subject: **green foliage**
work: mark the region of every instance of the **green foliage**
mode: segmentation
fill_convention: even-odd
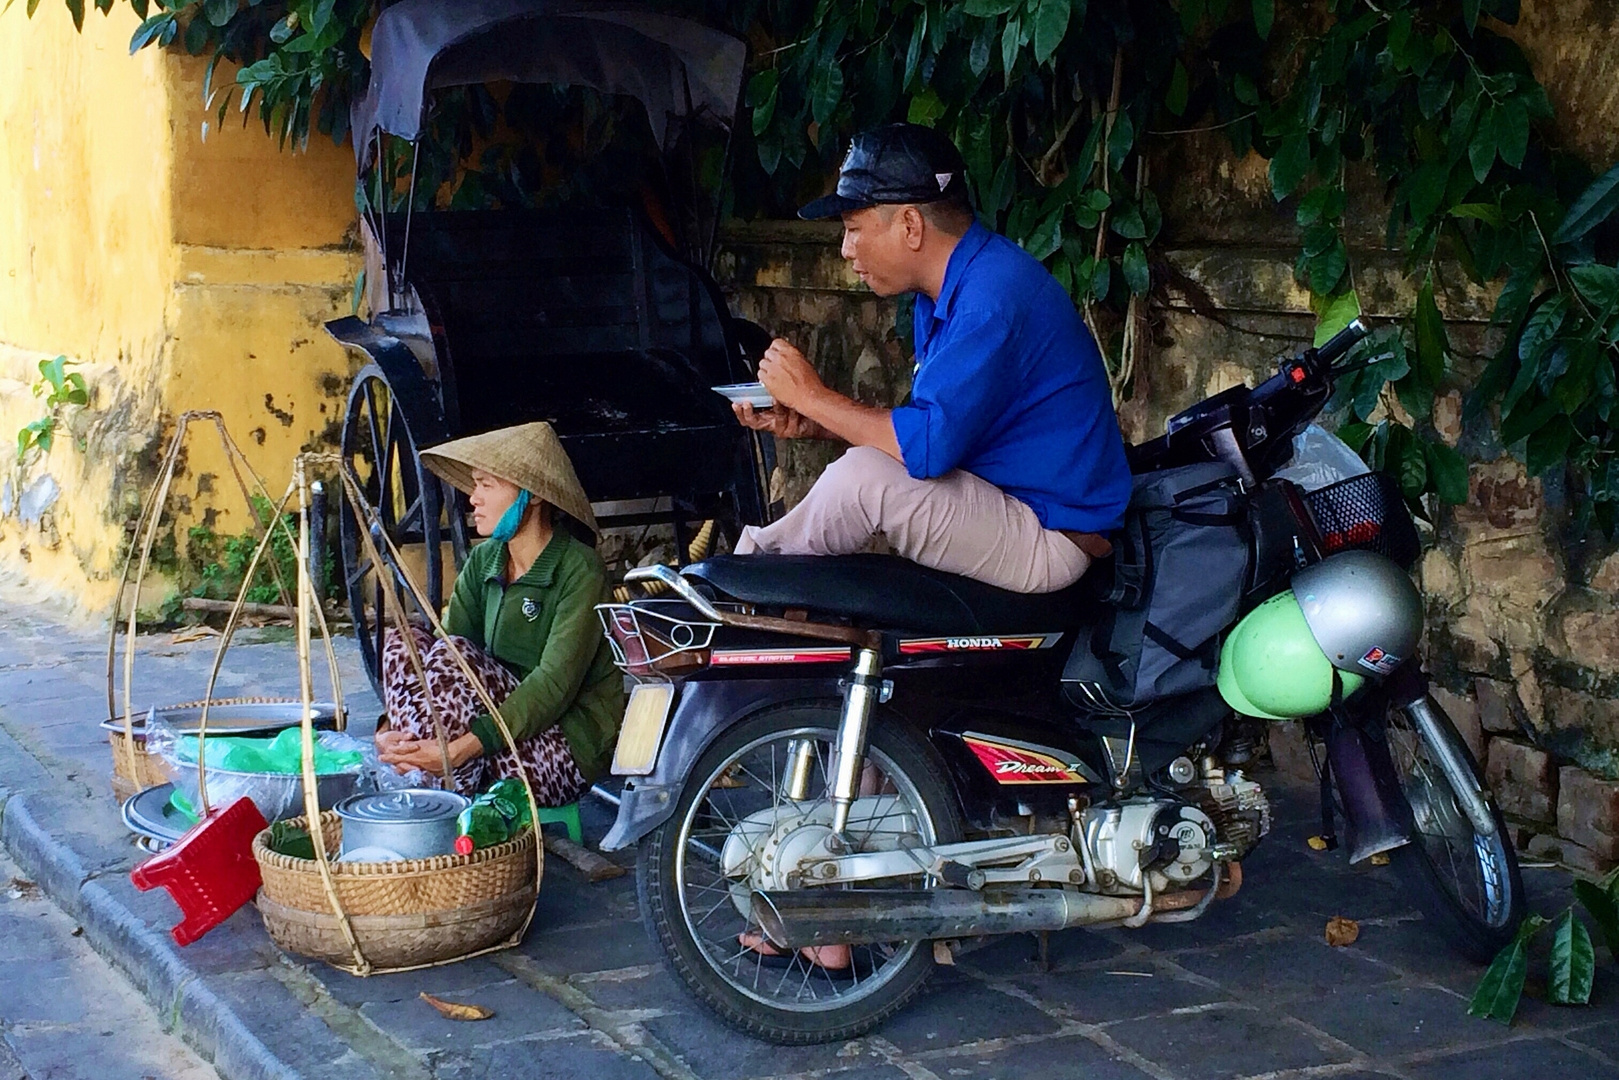
[[[1318,0],[1281,9],[1271,0],[809,0],[784,3],[665,0],[661,6],[700,15],[746,34],[753,48],[726,209],[742,216],[784,216],[826,187],[852,132],[901,119],[933,125],[957,140],[981,217],[1042,260],[1088,314],[1110,354],[1119,350],[1124,312],[1163,285],[1152,258],[1163,224],[1144,153],[1187,130],[1219,130],[1234,154],[1263,153],[1274,197],[1291,205],[1300,243],[1294,271],[1325,323],[1358,306],[1346,221],[1369,173],[1388,197],[1385,244],[1402,252],[1418,301],[1408,320],[1371,346],[1379,358],[1341,389],[1336,405],[1371,459],[1393,468],[1411,498],[1465,499],[1465,462],[1433,432],[1432,401],[1446,387],[1469,386],[1470,430],[1489,428],[1535,472],[1567,470],[1583,519],[1619,536],[1619,449],[1613,432],[1619,312],[1619,167],[1598,178],[1551,144],[1551,106],[1519,47],[1498,28],[1517,19],[1518,0]],[[358,42],[372,10],[367,0],[129,0],[143,19],[131,47],[170,46],[213,57],[209,75],[223,58],[245,65],[219,105],[222,118],[233,95],[284,140],[304,141],[312,127],[343,137],[349,100],[367,77]],[[528,205],[549,163],[490,136],[497,127],[514,130],[510,104],[472,87],[441,99],[423,153],[429,181],[416,195],[419,205]],[[1440,309],[1467,281],[1499,290],[1494,316],[1503,343],[1480,375],[1446,340]],[[698,187],[718,186],[721,156],[704,156]],[[359,200],[401,205],[407,190],[393,179],[379,201],[359,191]],[[398,179],[406,165],[396,147],[382,173]],[[83,20],[83,0],[67,0],[76,21]]]
[[[1529,965],[1528,944],[1548,925],[1554,929],[1548,958],[1547,1001],[1559,1005],[1587,1005],[1593,988],[1596,957],[1590,933],[1571,905],[1554,921],[1532,914],[1519,928],[1514,940],[1495,957],[1476,987],[1468,1008],[1471,1015],[1510,1025],[1521,999]],[[1573,887],[1576,901],[1597,925],[1615,959],[1619,961],[1619,869],[1599,881],[1576,879]]]
[[[58,410],[65,405],[84,406],[89,402],[88,390],[82,374],[65,370],[76,363],[60,355],[53,359],[39,362],[40,380],[35,383],[32,392],[35,397],[44,397],[47,414],[23,426],[17,433],[17,462],[20,467],[26,460],[30,451],[37,448],[41,453],[48,453],[52,448],[58,423]]]
[[[188,532],[187,559],[193,583],[189,595],[221,600],[236,600],[249,565],[262,540],[260,531],[273,525],[275,508],[267,499],[254,497],[253,508],[257,527],[232,536],[221,537],[205,525],[192,526]],[[271,531],[270,547],[261,560],[244,598],[251,603],[280,603],[284,598],[276,582],[277,576],[291,593],[297,579],[298,565],[296,548],[283,530],[276,528]],[[298,526],[297,515],[287,512],[281,518],[295,537]]]

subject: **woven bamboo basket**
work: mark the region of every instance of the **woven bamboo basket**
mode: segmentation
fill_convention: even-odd
[[[461,957],[505,943],[522,929],[535,902],[537,868],[534,833],[531,829],[512,841],[473,853],[387,863],[331,863],[332,884],[365,957],[377,968],[423,966]],[[269,829],[256,835],[252,849],[264,882],[257,903],[271,938],[288,951],[338,964],[354,958],[325,890],[315,861],[283,855],[271,850]],[[328,854],[335,857],[341,841],[341,819],[330,811],[321,815]],[[306,818],[290,818],[288,825],[305,828]]]
[[[146,750],[144,738],[134,738],[135,749],[132,756],[127,749],[127,737],[121,732],[109,732],[113,766],[111,782],[115,798],[121,803],[147,788],[169,782],[169,778],[162,768],[159,756]],[[134,776],[130,775],[129,764],[132,758],[134,762]]]
[[[406,969],[428,966],[473,955],[508,941],[522,929],[536,898],[532,888],[449,911],[388,915],[349,915],[349,923],[368,961],[378,969]],[[342,967],[353,962],[353,953],[338,918],[329,912],[315,912],[278,904],[261,891],[256,901],[270,937],[282,950]]]

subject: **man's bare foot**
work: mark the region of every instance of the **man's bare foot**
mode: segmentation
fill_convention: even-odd
[[[851,966],[852,958],[850,947],[846,945],[799,948],[799,954],[811,963],[830,971],[845,971]],[[778,957],[786,955],[777,948],[761,933],[754,931],[746,931],[738,935],[738,944],[767,957]]]

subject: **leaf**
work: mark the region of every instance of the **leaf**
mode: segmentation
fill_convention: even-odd
[[[1510,1024],[1518,1008],[1527,971],[1527,948],[1520,932],[1520,938],[1504,948],[1494,959],[1478,983],[1468,1007],[1468,1015]]]
[[[1482,119],[1473,135],[1468,148],[1468,155],[1475,179],[1480,183],[1484,182],[1494,162],[1497,151],[1497,117],[1500,107],[1492,105]]]
[[[1133,122],[1128,112],[1121,110],[1116,116],[1108,136],[1107,154],[1110,168],[1117,171],[1121,168],[1126,157],[1134,147],[1135,137]]]
[[[1554,1004],[1565,1005],[1583,1005],[1589,1003],[1594,975],[1595,955],[1589,932],[1571,908],[1566,909],[1555,925],[1549,964],[1547,1000]]]
[[[1264,40],[1269,38],[1274,19],[1274,0],[1252,0],[1252,8],[1254,27],[1259,37]]]
[[[1441,160],[1422,165],[1409,179],[1407,190],[1412,217],[1419,225],[1427,220],[1436,211],[1443,199],[1449,177],[1449,166]]]
[[[1497,205],[1489,203],[1462,203],[1450,208],[1449,215],[1453,217],[1479,220],[1496,228],[1501,228],[1505,222],[1500,209]]]
[[[834,111],[842,98],[844,87],[844,77],[841,67],[834,58],[819,69],[819,77],[815,80],[811,103],[812,117],[817,124],[824,125],[830,120]]]
[[[1183,63],[1177,58],[1173,67],[1170,82],[1165,94],[1164,102],[1167,110],[1173,115],[1179,117],[1183,115],[1188,102],[1189,92],[1189,75]]]
[[[1142,239],[1146,237],[1146,227],[1143,221],[1140,206],[1125,206],[1112,217],[1111,226],[1113,232],[1126,239]]]
[[[1578,293],[1596,307],[1604,311],[1610,311],[1619,301],[1619,269],[1601,264],[1590,264],[1569,269],[1568,275]]]
[[[1428,442],[1425,446],[1429,478],[1436,493],[1443,502],[1452,505],[1461,505],[1467,502],[1469,495],[1468,468],[1466,461],[1458,451],[1444,443]]]
[[[1048,62],[1067,33],[1072,10],[1070,0],[1039,0],[1039,5],[1035,12],[1033,41],[1035,61],[1039,64],[1044,64]]]
[[[1002,54],[1003,68],[1008,84],[1011,83],[1017,57],[1017,53],[1020,46],[1021,30],[1020,20],[1016,18],[1008,19],[1002,38]]]
[[[1567,310],[1567,298],[1559,294],[1540,306],[1528,319],[1520,336],[1517,349],[1519,358],[1526,362],[1537,360],[1561,326]],[[1509,409],[1512,403],[1506,402],[1504,406]]]
[[[1310,146],[1308,136],[1304,134],[1295,134],[1283,140],[1270,164],[1269,175],[1273,196],[1279,201],[1285,198],[1295,190],[1310,165]]]
[[[986,23],[982,31],[974,38],[969,55],[969,62],[972,73],[976,76],[982,76],[987,69],[991,58],[993,24]]]
[[[1426,490],[1428,482],[1427,459],[1421,444],[1409,430],[1402,427],[1393,427],[1390,431],[1390,449],[1394,456],[1394,470],[1400,482],[1403,493],[1409,498],[1417,498]]]
[[[84,15],[84,0],[66,0],[66,4],[72,17],[76,31],[82,32]],[[28,12],[31,17],[33,11],[32,5]]]
[[[1573,429],[1566,417],[1553,415],[1546,422],[1528,435],[1525,453],[1526,466],[1532,474],[1540,475],[1566,462],[1569,447],[1574,435]],[[1557,407],[1554,402],[1547,402],[1549,406]]]
[[[1495,141],[1502,160],[1515,169],[1522,166],[1527,150],[1529,131],[1529,115],[1522,98],[1510,98],[1494,110]]]
[[[1434,298],[1432,279],[1428,277],[1420,289],[1414,314],[1416,354],[1415,372],[1428,388],[1436,388],[1445,374],[1448,344],[1443,320]]]
[[[495,1015],[494,1011],[481,1005],[450,1002],[421,991],[419,997],[448,1019],[469,1022],[485,1020],[491,1018]]]
[[[225,25],[237,11],[237,0],[204,0],[203,7],[203,14],[209,24],[217,27]],[[331,8],[331,0],[322,0],[322,4],[317,6],[317,11],[321,5],[325,7],[329,19]]]
[[[1619,206],[1619,164],[1615,166],[1587,187],[1574,201],[1552,238],[1553,244],[1574,244],[1609,218]]]
[[[1330,294],[1337,291],[1348,267],[1348,254],[1344,243],[1339,238],[1328,249],[1309,259],[1307,271],[1308,286],[1313,293]]]
[[[1327,922],[1325,928],[1325,941],[1331,947],[1343,947],[1354,944],[1358,939],[1361,927],[1357,921],[1341,916],[1333,916]]]
[[[1111,288],[1112,265],[1110,260],[1105,258],[1095,260],[1092,272],[1091,293],[1094,299],[1098,301],[1104,300]]]
[[[160,38],[166,28],[174,23],[174,16],[169,13],[163,13],[146,19],[137,27],[130,40],[129,50],[131,55]]]
[[[1596,923],[1614,960],[1619,961],[1619,901],[1597,883],[1577,878],[1573,884],[1574,896]]]
[[[982,18],[990,18],[1000,16],[1008,13],[1020,4],[1023,0],[968,0],[964,6],[967,15]]]
[[[1312,295],[1310,299],[1311,308],[1318,315],[1312,343],[1314,347],[1319,347],[1346,327],[1362,313],[1356,290],[1350,289],[1339,294],[1327,297]]]
[[[1139,295],[1147,293],[1150,287],[1150,271],[1144,247],[1140,242],[1132,242],[1126,247],[1122,260],[1122,272],[1126,282],[1132,293]]]
[[[1475,31],[1480,13],[1481,0],[1462,0],[1461,6],[1467,30],[1470,36]]]

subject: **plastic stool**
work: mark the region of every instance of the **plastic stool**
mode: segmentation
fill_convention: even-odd
[[[582,844],[582,829],[578,801],[559,807],[538,807],[538,816],[540,824],[563,823],[566,827],[568,838],[575,844]]]
[[[187,946],[218,925],[254,897],[262,882],[260,871],[251,849],[255,835],[269,826],[252,799],[243,796],[223,810],[215,808],[167,850],[131,870],[130,879],[141,892],[160,886],[167,889],[182,911],[183,920],[170,931],[177,944]]]

